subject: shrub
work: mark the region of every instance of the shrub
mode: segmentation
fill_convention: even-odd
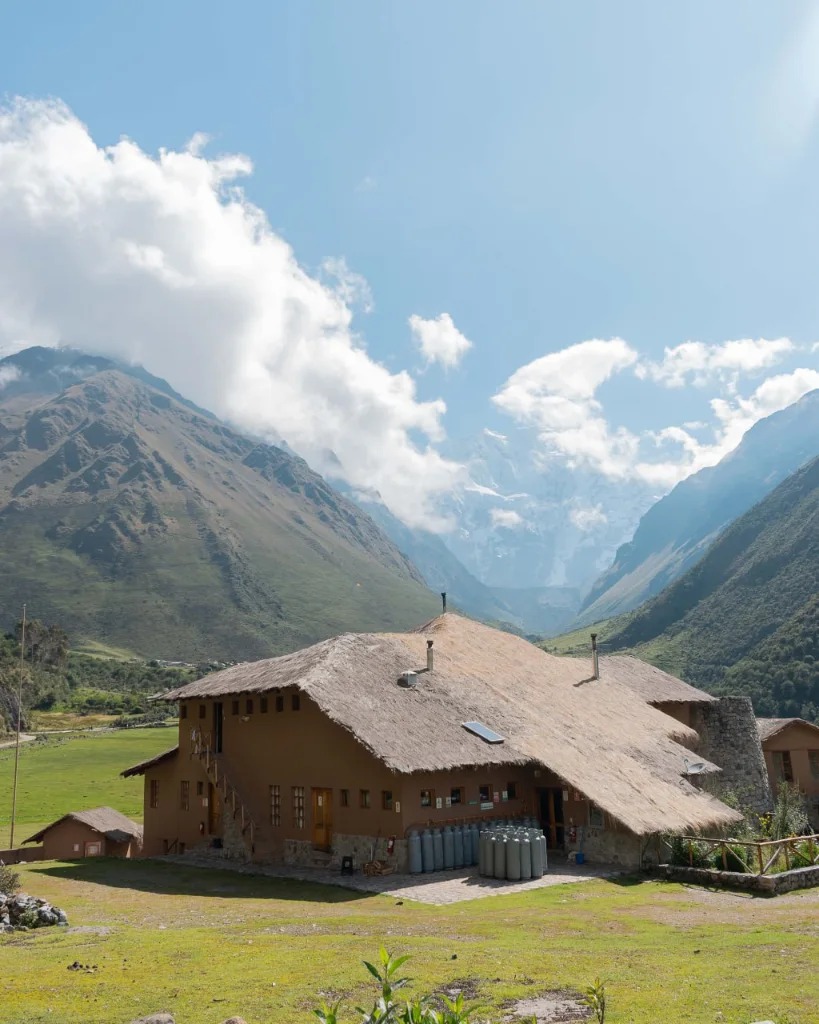
[[[725,870],[740,873],[745,873],[749,870],[744,855],[744,850],[739,846],[729,846],[725,848],[725,856],[723,860],[723,848],[717,848],[714,853],[712,859],[712,866],[718,870]]]
[[[677,866],[710,867],[709,848],[706,844],[693,840],[686,839],[680,836],[676,835],[669,838],[670,855],[670,863]]]
[[[0,863],[0,891],[8,895],[13,895],[19,892],[21,888],[21,882],[19,874],[12,870],[10,866]]]

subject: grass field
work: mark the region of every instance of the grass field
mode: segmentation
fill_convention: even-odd
[[[704,891],[660,882],[594,881],[436,908],[386,896],[369,896],[335,888],[150,862],[85,861],[74,864],[38,864],[23,868],[26,889],[65,908],[73,930],[52,929],[0,938],[0,975],[5,983],[0,1018],[9,1024],[119,1024],[161,1008],[174,1013],[178,1024],[215,1024],[236,1013],[252,1024],[295,1024],[309,1021],[319,992],[344,998],[349,1022],[358,1019],[350,1008],[370,995],[360,961],[375,956],[382,941],[393,951],[412,954],[409,970],[417,989],[431,990],[467,980],[487,1009],[474,1019],[500,1021],[502,1003],[552,989],[581,988],[597,975],[608,980],[609,1024],[743,1024],[768,1018],[780,1024],[815,1024],[819,1016],[819,890],[770,899]],[[94,969],[87,973],[66,971],[75,960]]]
[[[108,804],[141,822],[143,805],[143,782],[142,778],[122,779],[119,773],[125,768],[174,745],[177,730],[167,728],[122,730],[114,732],[69,734],[21,746],[18,792],[16,840],[21,840],[67,812]],[[0,848],[5,848],[9,836],[14,750],[7,748],[0,751]]]

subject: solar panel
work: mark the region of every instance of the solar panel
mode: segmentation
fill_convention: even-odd
[[[463,727],[486,742],[491,744],[495,744],[504,742],[504,737],[495,732],[482,723],[475,721],[462,723]]]

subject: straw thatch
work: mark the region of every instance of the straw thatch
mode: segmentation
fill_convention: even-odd
[[[628,687],[650,704],[675,703],[695,703],[702,704],[716,701],[715,697],[652,665],[635,657],[626,655],[613,655],[599,658],[600,674],[601,679],[615,681]],[[590,660],[584,664],[590,665]]]
[[[137,764],[121,772],[121,776],[126,778],[139,775],[143,775],[145,771],[177,755],[179,748],[177,745],[155,756]]]
[[[105,806],[85,811],[68,813],[49,825],[33,836],[25,840],[24,843],[40,842],[49,831],[65,821],[71,820],[86,825],[95,831],[114,841],[123,842],[133,839],[141,840],[143,832],[142,827],[113,808]]]
[[[551,770],[637,834],[720,826],[739,820],[739,815],[683,778],[684,759],[698,739],[697,733],[647,704],[635,691],[613,678],[589,679],[590,663],[550,655],[524,640],[449,613],[408,634],[348,634],[282,657],[235,666],[164,694],[168,701],[264,692],[293,685],[306,694],[328,715],[392,770],[403,773],[444,770],[471,765],[531,764]],[[427,639],[434,640],[434,671],[420,674],[417,687],[409,689],[397,685],[402,671],[425,669]],[[463,729],[464,721],[479,720],[506,738],[502,744],[490,745]]]
[[[800,718],[795,718],[756,718],[757,726],[761,742],[765,742],[778,734],[791,725],[805,726],[819,734],[819,726]]]

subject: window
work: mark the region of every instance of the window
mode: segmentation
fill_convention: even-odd
[[[275,708],[276,712],[283,712],[284,708],[284,697],[281,695],[277,695],[275,699]]]
[[[260,713],[268,713],[268,697],[260,697]]]
[[[517,783],[513,781],[507,783],[506,791],[507,793],[507,799],[512,800],[517,799]]]
[[[179,708],[179,713],[180,719],[187,719],[187,704],[181,704]]]
[[[158,808],[159,790],[159,780],[150,780],[149,797],[149,806],[152,808]]]
[[[349,789],[340,789],[340,807],[349,807]]]
[[[206,719],[206,704],[199,704],[199,719]]]
[[[251,715],[253,712],[253,700],[249,698],[246,702],[246,714]]]
[[[303,786],[293,786],[292,791],[293,825],[298,829],[303,829],[305,824],[305,791]]]
[[[791,784],[794,780],[790,751],[773,751],[773,761],[775,769],[775,773],[778,781],[783,781]]]
[[[493,792],[491,784],[484,784],[479,787],[479,800],[480,804],[491,803],[493,799]]]
[[[809,762],[811,774],[815,779],[819,779],[819,750],[810,750],[808,752]]]
[[[604,813],[602,808],[593,803],[589,803],[589,826],[592,828],[602,829],[604,826]]]
[[[239,715],[239,700],[232,700],[231,711],[233,715]]]
[[[201,780],[196,783],[196,794],[200,797],[204,795],[204,784]]]
[[[293,711],[300,711],[300,693],[294,693],[291,697],[291,706]]]
[[[364,809],[370,809],[370,791],[363,788],[360,792],[360,807]]]
[[[180,783],[180,809],[183,811],[188,811],[190,807],[190,782],[186,780],[182,780]]]
[[[277,827],[281,825],[281,797],[279,785],[270,785],[270,821],[271,825]]]
[[[450,802],[452,806],[458,805],[463,803],[463,793],[462,789],[456,787],[451,790],[450,798]]]
[[[393,810],[393,795],[392,791],[386,791],[382,791],[382,809],[388,811]]]
[[[429,808],[435,806],[435,797],[434,790],[429,789],[421,790],[420,798],[421,807]]]

